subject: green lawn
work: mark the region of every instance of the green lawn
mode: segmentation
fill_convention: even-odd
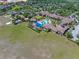
[[[27,47],[29,48],[25,51],[28,51],[28,53],[24,52],[26,57],[27,55],[28,57],[28,59],[37,59],[36,57],[38,57],[38,59],[74,59],[79,59],[79,47],[74,43],[70,41],[65,38],[55,34],[56,33],[48,33],[44,32],[38,33],[34,31],[27,27],[26,26],[28,25],[24,24],[19,24],[21,25],[15,25],[5,26],[0,28],[0,38],[4,38],[10,40],[8,41],[12,43],[13,44],[17,44],[15,43],[19,42],[23,44]],[[43,57],[42,55],[44,51],[45,55]],[[32,50],[35,49],[37,50]],[[23,51],[22,52],[23,54]]]

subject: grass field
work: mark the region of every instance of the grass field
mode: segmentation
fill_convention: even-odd
[[[10,42],[7,42],[8,45],[11,45],[11,50],[9,46],[8,50],[10,51],[6,52],[8,55],[7,54],[6,58],[4,58],[5,57],[3,52],[2,54],[4,55],[2,55],[1,54],[1,51],[0,53],[1,57],[0,55],[0,58],[3,56],[2,58],[5,59],[11,59],[9,58],[13,59],[11,58],[16,59],[23,59],[21,58],[28,59],[79,59],[79,47],[74,43],[70,41],[63,37],[59,36],[54,33],[48,33],[44,32],[38,33],[28,28],[26,24],[19,24],[21,25],[16,25],[18,26],[14,25],[0,27],[0,43],[2,39],[3,40],[4,40],[3,42],[7,40],[8,41]],[[15,49],[16,53],[15,51],[16,55],[15,53],[16,57],[17,58],[13,58],[14,55],[12,54]],[[3,47],[4,43],[1,45],[0,44],[0,49]],[[18,43],[22,45],[20,46],[18,46]],[[7,49],[6,47],[3,48]],[[4,44],[6,45],[6,43]],[[16,49],[15,47],[16,45]],[[17,56],[18,55],[20,56]],[[1,49],[0,52],[1,50],[2,51]]]

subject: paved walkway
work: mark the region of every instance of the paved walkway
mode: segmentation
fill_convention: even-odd
[[[0,26],[2,26],[6,25],[7,22],[10,22],[10,17],[6,15],[7,16],[0,16]]]

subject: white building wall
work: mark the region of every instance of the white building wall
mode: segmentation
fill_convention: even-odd
[[[24,1],[28,1],[26,0],[7,0],[7,2],[13,2]]]
[[[7,0],[7,2],[15,2],[17,0]]]

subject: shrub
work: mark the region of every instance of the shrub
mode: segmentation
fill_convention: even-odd
[[[73,38],[72,35],[72,33],[70,32],[66,32],[65,36],[70,39]]]
[[[12,8],[13,11],[17,11],[21,10],[21,6],[16,5],[13,7]]]

